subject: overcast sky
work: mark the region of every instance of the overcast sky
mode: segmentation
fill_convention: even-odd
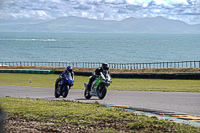
[[[92,19],[107,20],[117,20],[119,21],[131,17],[139,18],[150,17],[162,16],[169,19],[181,20],[189,24],[200,24],[200,0],[0,0],[0,22],[4,20],[32,19],[37,20],[48,20],[55,19],[60,17],[75,16],[88,18]]]

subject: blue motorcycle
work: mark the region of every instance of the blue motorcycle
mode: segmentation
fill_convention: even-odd
[[[58,79],[56,80],[55,85],[55,91],[54,95],[56,98],[60,98],[58,97],[63,96],[63,98],[66,98],[70,89],[73,85],[73,82],[72,77],[70,73],[67,73],[63,75],[60,74]]]

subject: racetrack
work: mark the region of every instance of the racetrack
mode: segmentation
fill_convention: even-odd
[[[144,108],[152,110],[157,110],[162,111],[179,114],[188,114],[198,116],[200,116],[200,93],[182,92],[164,92],[142,91],[122,91],[108,90],[107,94],[103,100],[99,100],[97,97],[93,97],[89,100],[84,99],[84,90],[76,89],[70,89],[69,93],[67,98],[64,99],[69,100],[84,102],[89,102],[93,103],[96,101],[101,104],[110,105],[122,105],[127,106]],[[4,85],[0,85],[0,97],[8,96],[15,97],[20,97],[24,98],[29,97],[29,98],[50,99],[63,99],[62,97],[58,98],[54,98],[54,88],[29,87],[19,86]]]

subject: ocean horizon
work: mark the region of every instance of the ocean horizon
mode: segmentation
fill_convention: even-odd
[[[120,63],[141,63],[162,62],[185,61],[191,61],[200,60],[200,53],[199,55],[200,47],[200,34],[145,34],[113,33],[42,33],[20,32],[0,32],[0,62],[26,61],[39,62],[97,62]]]

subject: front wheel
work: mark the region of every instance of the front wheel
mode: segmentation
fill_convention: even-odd
[[[58,90],[55,89],[54,94],[55,98],[59,98],[60,96],[60,92],[59,94]]]
[[[63,85],[62,88],[62,92],[63,98],[66,98],[68,94],[69,90],[69,85]]]
[[[99,99],[103,99],[105,96],[107,92],[107,86],[102,85],[98,90],[97,93]]]

